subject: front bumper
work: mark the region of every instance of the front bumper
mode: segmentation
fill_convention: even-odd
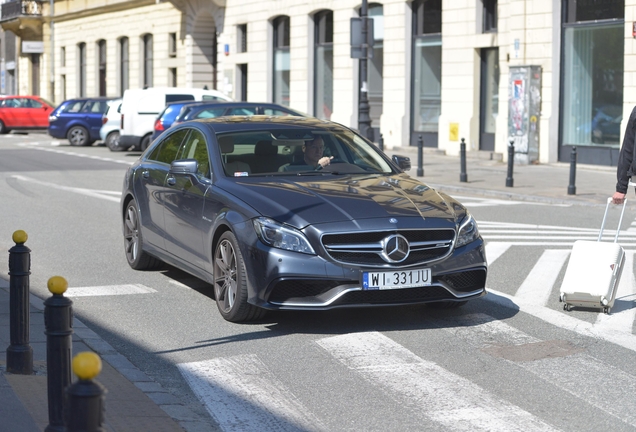
[[[337,263],[320,257],[270,248],[257,241],[252,246],[246,255],[246,264],[248,276],[249,302],[265,309],[296,310],[323,310],[347,307],[361,307],[415,304],[444,301],[465,301],[485,295],[487,268],[483,241],[479,239],[463,247],[453,250],[452,254],[440,261],[409,268],[420,268],[427,267],[431,269],[432,282],[430,286],[411,288],[383,290],[364,290],[361,283],[363,271],[377,271],[377,268],[368,268]],[[397,270],[401,267],[383,268],[383,271]]]

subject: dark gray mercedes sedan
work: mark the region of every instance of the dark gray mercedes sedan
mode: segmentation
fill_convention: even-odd
[[[426,303],[449,309],[485,294],[487,267],[484,246],[476,222],[465,207],[451,197],[433,189],[404,173],[411,167],[409,158],[397,156],[390,158],[352,130],[341,125],[311,118],[255,116],[251,117],[225,117],[181,123],[158,138],[129,169],[125,177],[121,205],[125,251],[129,265],[135,269],[150,269],[167,262],[212,284],[219,311],[226,320],[236,322],[260,319],[268,309],[305,310]]]

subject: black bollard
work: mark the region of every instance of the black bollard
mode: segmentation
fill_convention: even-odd
[[[380,134],[379,143],[379,149],[382,151],[384,151],[384,143],[383,134]]]
[[[30,334],[29,296],[30,254],[30,249],[24,245],[28,237],[26,232],[19,230],[13,233],[13,241],[17,244],[9,250],[10,301],[10,345],[6,351],[6,370],[11,373],[28,375],[33,374],[33,350],[29,344]]]
[[[466,148],[465,139],[461,137],[460,150],[460,182],[467,182],[466,163]]]
[[[104,417],[104,396],[106,392],[105,388],[99,383],[93,380],[101,371],[102,366],[101,361],[98,355],[92,352],[82,352],[75,356],[72,363],[73,367],[73,372],[80,378],[66,389],[67,399],[66,423],[68,432],[103,432],[102,424]]]
[[[568,195],[575,195],[576,193],[575,179],[576,173],[576,165],[577,159],[576,146],[573,146],[571,151],[570,172],[570,177],[568,189]]]
[[[64,424],[65,390],[71,383],[72,333],[72,301],[63,295],[68,286],[67,282],[63,277],[55,276],[48,280],[48,289],[53,295],[44,302],[45,333],[47,337],[47,375],[49,423],[44,432],[65,432],[66,428]]]
[[[422,177],[420,176],[424,176],[423,163],[423,144],[422,135],[420,135],[419,134],[417,146],[418,144],[418,159],[417,176]]]
[[[514,152],[514,139],[512,138],[511,137],[508,149],[508,166],[506,182],[506,187],[513,187],[514,180],[513,179]]]

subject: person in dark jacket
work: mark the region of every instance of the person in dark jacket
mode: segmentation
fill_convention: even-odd
[[[635,146],[636,126],[636,106],[630,115],[626,128],[617,166],[617,178],[616,191],[612,196],[614,204],[622,204],[626,195],[630,178],[636,174],[636,161],[633,159],[636,152]]]

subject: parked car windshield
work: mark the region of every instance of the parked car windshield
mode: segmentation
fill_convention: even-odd
[[[376,148],[353,132],[348,130],[310,130],[295,129],[291,130],[270,130],[235,132],[216,135],[226,175],[236,177],[240,176],[303,175],[373,173],[395,173],[394,168]],[[321,169],[311,165],[305,157],[305,151],[317,137],[322,138],[322,157],[331,158],[329,165]]]

